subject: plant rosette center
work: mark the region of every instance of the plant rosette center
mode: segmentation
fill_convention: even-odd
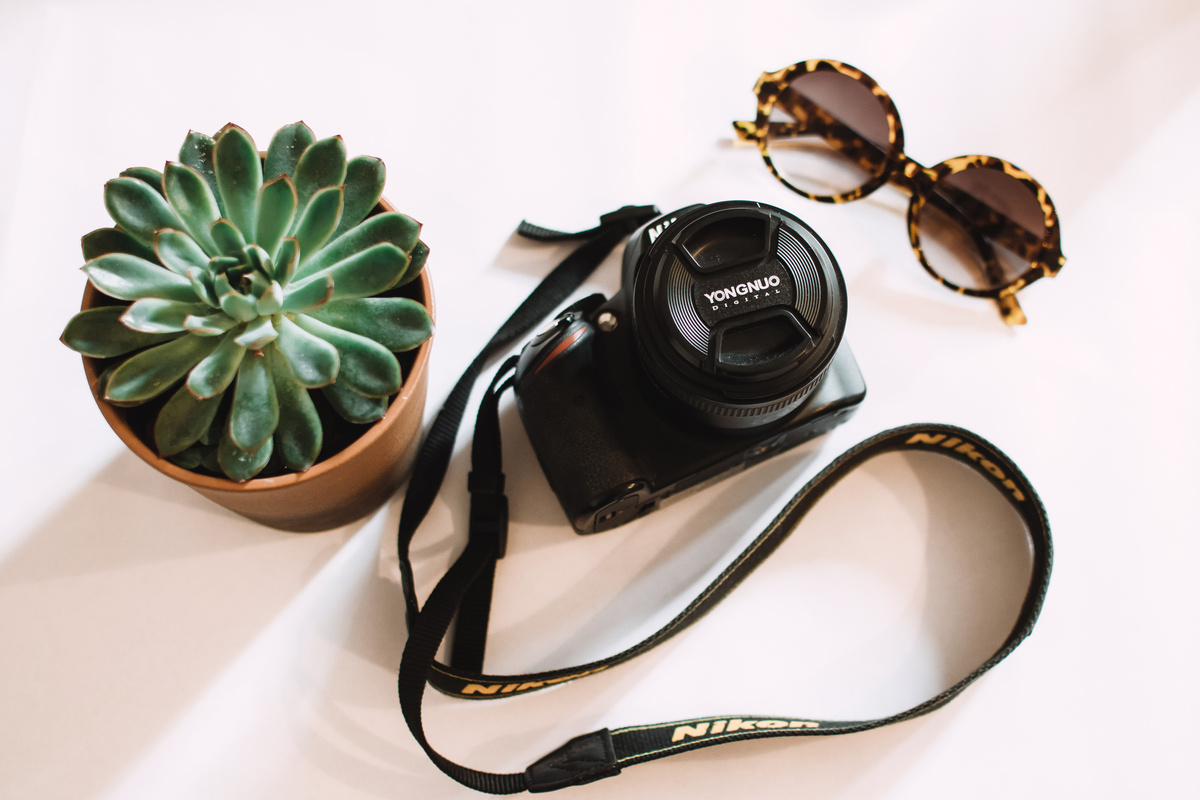
[[[183,143],[178,162],[168,162],[163,171],[134,167],[105,185],[105,205],[116,224],[83,236],[84,270],[93,288],[119,303],[84,309],[67,324],[62,340],[84,356],[108,360],[98,383],[101,397],[115,406],[153,408],[152,440],[158,454],[187,469],[217,473],[239,482],[259,475],[306,470],[331,449],[327,429],[339,420],[361,426],[381,419],[403,382],[403,367],[396,354],[414,350],[433,333],[429,312],[404,289],[420,274],[428,254],[416,220],[380,205],[386,169],[377,157],[347,159],[341,137],[318,140],[302,122],[278,130],[264,157],[246,132],[230,124],[212,138],[192,132]]]

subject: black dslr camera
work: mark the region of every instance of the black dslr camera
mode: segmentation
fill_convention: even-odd
[[[577,532],[590,533],[611,529],[653,510],[666,499],[711,483],[828,431],[849,417],[865,397],[865,384],[851,352],[841,341],[846,318],[845,281],[824,242],[803,221],[780,209],[749,201],[690,206],[652,220],[629,237],[624,252],[621,289],[609,301],[596,294],[564,310],[551,327],[524,346],[516,371],[515,387],[519,413],[549,482]]]

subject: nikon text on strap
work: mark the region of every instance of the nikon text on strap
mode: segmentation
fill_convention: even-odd
[[[435,479],[416,471],[401,514],[400,559],[409,614],[409,633],[399,672],[398,691],[403,712],[414,737],[438,767],[454,779],[476,790],[496,794],[549,791],[617,774],[625,767],[693,749],[753,738],[842,734],[876,728],[922,715],[945,704],[1010,653],[1032,631],[1044,599],[1051,572],[1052,546],[1046,513],[1032,486],[1013,462],[991,444],[967,430],[942,424],[909,425],[881,433],[848,450],[802,488],[749,547],[681,613],[653,635],[620,653],[582,665],[523,675],[489,675],[482,672],[488,613],[496,562],[505,552],[508,510],[501,463],[498,405],[501,394],[510,386],[515,359],[509,359],[498,372],[481,404],[472,452],[470,532],[466,548],[418,609],[407,545],[439,488],[471,388],[487,360],[513,342],[538,319],[515,321],[513,315],[460,381],[440,414],[423,450],[417,464],[441,464]],[[962,462],[985,476],[1025,522],[1033,549],[1033,572],[1019,616],[1007,638],[990,658],[953,686],[905,711],[874,720],[841,721],[759,716],[718,716],[596,731],[575,738],[521,772],[498,774],[471,769],[445,758],[430,745],[423,728],[422,703],[427,683],[450,695],[479,699],[521,694],[603,671],[643,654],[692,624],[718,603],[780,545],[821,497],[847,474],[875,456],[891,451],[933,452]],[[606,237],[603,225],[581,235],[590,239],[557,268],[551,277],[576,256],[599,263],[629,230],[644,209],[624,209]],[[458,618],[450,665],[438,662],[435,656],[457,614]],[[537,238],[567,237],[530,226]]]

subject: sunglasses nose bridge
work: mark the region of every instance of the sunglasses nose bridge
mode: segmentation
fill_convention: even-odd
[[[906,154],[902,152],[896,155],[897,169],[898,173],[902,175],[906,182],[913,185],[919,184],[928,186],[937,179],[937,172],[933,169],[924,167]]]

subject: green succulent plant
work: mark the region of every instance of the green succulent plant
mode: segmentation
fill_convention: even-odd
[[[159,454],[188,469],[207,469],[241,482],[257,475],[274,459],[275,469],[305,471],[320,458],[327,408],[351,423],[371,423],[383,417],[404,376],[395,353],[415,348],[432,335],[432,320],[421,303],[390,291],[418,277],[428,253],[416,221],[398,212],[372,213],[382,195],[386,169],[377,157],[348,159],[341,137],[318,140],[303,122],[279,129],[263,157],[245,130],[229,124],[213,137],[190,132],[176,162],[168,162],[163,171],[134,167],[104,185],[105,205],[116,225],[83,236],[84,271],[95,289],[119,302],[83,310],[68,322],[61,341],[84,356],[112,360],[99,381],[102,398],[117,406],[135,406],[160,398],[153,426],[154,444]],[[314,403],[314,390],[329,402]]]

